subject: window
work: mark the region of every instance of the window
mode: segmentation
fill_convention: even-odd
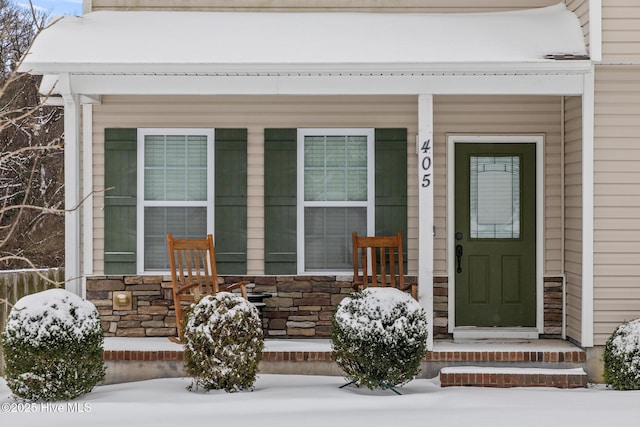
[[[138,228],[137,232],[138,240],[137,244],[138,268],[144,271],[168,271],[168,264],[166,244],[166,234],[171,233],[178,237],[201,237],[213,231],[213,170],[214,152],[213,147],[214,131],[210,129],[138,129],[138,170],[143,173],[138,173],[138,201],[137,214]]]
[[[350,271],[352,264],[351,233],[356,230],[359,234],[374,234],[374,129],[298,129],[298,264],[300,272],[333,272]]]
[[[520,239],[520,156],[470,156],[470,238],[501,239]]]

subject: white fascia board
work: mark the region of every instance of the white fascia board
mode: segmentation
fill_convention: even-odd
[[[563,60],[541,59],[536,61],[520,62],[484,62],[396,63],[392,62],[382,63],[174,63],[126,63],[62,62],[58,63],[44,62],[30,62],[28,70],[20,70],[32,74],[55,75],[62,73],[83,74],[177,75],[275,75],[320,74],[343,75],[406,75],[499,73],[529,74],[584,73],[590,69],[591,60]]]
[[[82,94],[87,93],[110,95],[416,95],[422,93],[438,94],[511,95],[581,95],[583,90],[583,74],[557,74],[555,75],[449,75],[427,76],[311,76],[293,75],[265,76],[178,76],[154,75],[72,75],[72,85],[74,92]]]

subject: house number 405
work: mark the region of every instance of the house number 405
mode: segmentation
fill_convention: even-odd
[[[431,144],[431,139],[427,139],[422,145],[420,150],[421,152],[421,160],[422,178],[421,187],[429,187],[432,182],[432,173],[431,171],[432,167]]]

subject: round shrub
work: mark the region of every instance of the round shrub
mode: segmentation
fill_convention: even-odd
[[[184,346],[185,370],[193,379],[193,383],[188,387],[190,391],[200,386],[208,391],[214,389],[222,389],[228,392],[235,392],[252,387],[256,379],[259,361],[261,360],[264,341],[260,318],[257,309],[250,302],[238,295],[221,291],[214,296],[208,295],[191,307],[187,314],[187,321],[184,328]]]
[[[2,335],[2,344],[5,356],[5,377],[8,386],[17,397],[31,401],[48,401],[69,400],[90,392],[97,383],[104,379],[105,369],[103,362],[103,333],[98,313],[93,304],[63,289],[52,289],[23,297],[15,304],[9,316],[6,328]]]
[[[640,390],[640,319],[639,319],[620,324],[608,340],[605,346],[604,353],[604,379],[605,383],[618,390]]]
[[[365,386],[371,389],[405,384],[417,375],[426,352],[426,347],[428,331],[427,326],[426,313],[419,303],[405,293],[393,288],[370,288],[354,293],[339,304],[333,319],[332,343],[334,359],[343,371],[348,379],[358,386]]]

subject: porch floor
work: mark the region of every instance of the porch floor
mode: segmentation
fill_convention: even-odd
[[[504,374],[504,368],[512,369],[513,378],[520,378],[515,385],[536,386],[530,378],[535,372],[536,378],[540,375],[540,369],[547,369],[555,376],[567,374],[571,369],[573,377],[586,363],[586,355],[583,350],[566,341],[555,339],[525,340],[484,340],[469,342],[435,341],[433,351],[427,353],[419,377],[432,378],[439,375],[444,385],[469,385],[496,386],[488,379],[493,368],[498,375]],[[106,384],[164,377],[185,377],[183,362],[183,347],[164,338],[129,338],[107,337],[104,346],[104,358],[107,368]],[[260,369],[261,374],[297,374],[342,376],[342,372],[331,358],[331,342],[327,339],[266,339]],[[448,375],[443,377],[440,370],[453,367],[466,367],[465,374],[461,376]],[[578,383],[586,385],[586,375],[583,370]],[[538,385],[549,385],[550,381],[542,379]],[[478,368],[477,382],[471,368]],[[572,378],[569,386],[577,382]]]
[[[567,341],[558,339],[520,340],[502,339],[495,340],[459,341],[447,340],[435,340],[433,353],[439,354],[461,352],[467,353],[488,352],[583,352],[580,348]],[[183,346],[173,342],[165,337],[131,338],[117,337],[105,337],[104,342],[105,353],[110,352],[182,352]],[[283,352],[331,352],[331,343],[329,339],[275,339],[267,338],[265,342],[264,353]]]

